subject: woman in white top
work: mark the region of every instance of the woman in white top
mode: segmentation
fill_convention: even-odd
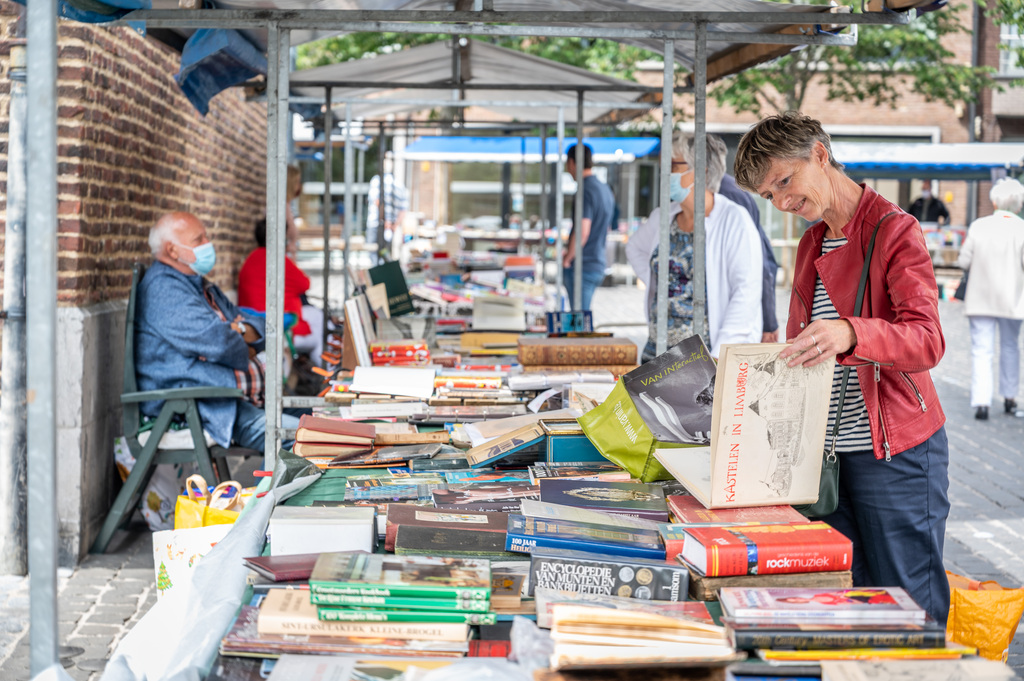
[[[972,366],[971,405],[975,410],[975,417],[980,420],[987,419],[993,392],[993,361],[996,327],[1000,329],[1000,371],[999,390],[1004,399],[1004,410],[1006,414],[1024,417],[1024,413],[1017,410],[1016,398],[1019,386],[1019,371],[1020,363],[1018,337],[1024,315],[1024,221],[1018,216],[1024,203],[1024,185],[1014,179],[1005,179],[996,183],[989,193],[995,213],[972,222],[956,265],[970,272],[964,302],[971,330]]]
[[[762,250],[757,228],[744,208],[718,193],[725,172],[727,150],[724,142],[716,135],[707,135],[707,159],[705,197],[705,251],[707,334],[705,342],[716,358],[723,343],[756,343],[761,341],[762,333],[761,289],[762,285]],[[686,136],[682,150],[687,170],[671,178],[673,183],[678,182],[683,191],[676,193],[679,209],[671,221],[669,288],[668,347],[693,334],[693,266],[694,196],[692,190],[695,183],[694,158],[694,137]],[[643,354],[644,361],[654,358],[657,322],[655,295],[649,297],[649,338]],[[656,247],[650,259],[651,290],[656,290],[658,251]]]

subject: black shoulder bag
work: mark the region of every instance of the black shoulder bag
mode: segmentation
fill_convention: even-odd
[[[834,512],[838,508],[839,486],[839,460],[835,452],[850,370],[848,366],[843,368],[838,399],[836,418],[833,425],[829,450],[823,457],[822,467],[819,485],[819,493],[817,501],[811,504],[795,506],[796,510],[810,518],[822,518]],[[883,216],[877,223],[866,250],[864,263],[859,283],[853,315],[859,317],[861,313],[872,254],[876,237],[883,220],[896,212],[892,212]]]

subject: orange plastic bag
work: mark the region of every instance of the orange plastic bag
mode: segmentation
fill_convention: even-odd
[[[241,485],[234,481],[226,481],[220,484],[210,493],[203,477],[197,474],[186,479],[185,493],[177,498],[174,517],[174,530],[234,523],[240,513],[234,507],[241,508]],[[227,499],[221,495],[230,488],[234,488],[234,493]]]
[[[1024,613],[1024,589],[1007,589],[994,581],[981,582],[947,571],[951,592],[951,602],[947,625],[947,637],[958,643],[976,647],[979,655],[988,659],[1006,662],[1008,657],[1008,648],[1015,635],[1019,621]]]

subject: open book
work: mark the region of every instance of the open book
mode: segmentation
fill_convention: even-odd
[[[722,346],[717,368],[712,413],[711,446],[703,447],[655,450],[655,458],[707,508],[812,503],[817,499],[826,432],[834,362],[826,362],[811,368],[790,368],[778,356],[787,344],[727,344]]]

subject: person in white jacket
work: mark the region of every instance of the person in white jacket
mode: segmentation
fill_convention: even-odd
[[[1024,314],[1024,221],[1018,216],[1024,204],[1024,185],[1014,179],[1003,179],[995,184],[989,193],[995,213],[972,222],[956,264],[969,272],[964,302],[970,326],[972,362],[971,404],[977,420],[987,420],[993,395],[993,361],[996,327],[1000,336],[999,390],[1004,399],[1004,413],[1024,418],[1024,412],[1017,410],[1020,359],[1018,338]]]
[[[757,229],[746,210],[718,192],[725,172],[727,151],[725,143],[716,135],[707,135],[707,156],[705,200],[706,268],[706,304],[708,337],[704,339],[714,357],[718,357],[721,345],[725,343],[758,343],[762,337],[762,251]],[[693,334],[694,326],[693,290],[694,170],[694,137],[686,136],[682,146],[683,156],[690,169],[671,178],[683,191],[672,190],[678,206],[671,223],[669,263],[668,347]],[[644,361],[652,359],[656,350],[657,306],[653,293],[648,297],[649,317],[649,338],[643,353]],[[657,282],[658,247],[650,256],[650,282]]]

